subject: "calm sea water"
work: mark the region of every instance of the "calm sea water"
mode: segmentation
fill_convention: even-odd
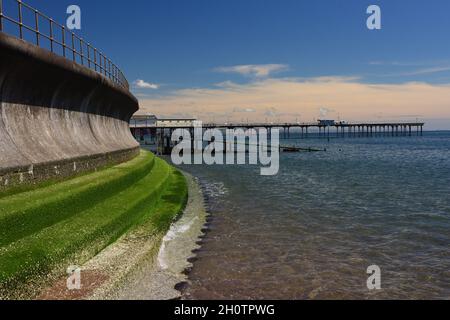
[[[421,299],[450,298],[450,132],[445,132],[425,133],[425,137],[411,137],[320,140],[291,140],[284,142],[301,146],[327,148],[327,152],[309,153],[285,153],[281,155],[281,172],[272,178],[259,176],[259,168],[254,166],[185,166],[181,168],[201,178],[213,218],[202,248],[190,276],[191,283],[184,296],[189,299],[345,299],[383,299],[416,298]],[[382,270],[382,291],[367,290],[367,267],[376,264]]]

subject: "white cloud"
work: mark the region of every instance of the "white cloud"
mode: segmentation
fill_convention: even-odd
[[[409,67],[409,71],[396,72],[388,74],[384,74],[381,76],[398,77],[417,76],[437,73],[446,72],[450,71],[450,64],[448,61],[436,62],[394,62],[376,61],[372,61],[368,63],[373,66],[387,66],[404,69]]]
[[[140,100],[141,106],[149,112],[168,114],[180,112],[193,114],[207,122],[213,119],[217,122],[241,121],[245,113],[233,112],[235,108],[238,110],[251,109],[255,111],[247,114],[251,121],[264,122],[267,117],[278,117],[284,122],[294,121],[301,112],[302,121],[311,121],[318,117],[319,107],[323,105],[323,112],[328,111],[327,116],[333,118],[338,112],[345,121],[373,121],[375,112],[383,115],[383,121],[402,118],[406,115],[422,115],[425,119],[450,118],[450,84],[435,85],[431,84],[416,82],[397,84],[369,84],[340,77],[323,77],[307,79],[264,79],[242,84],[233,84],[233,86],[178,90],[163,96]]]
[[[323,118],[327,117],[329,113],[331,113],[335,111],[333,110],[325,107],[321,107],[319,110],[320,116]]]
[[[218,72],[229,73],[235,73],[247,76],[252,76],[261,78],[262,77],[267,77],[274,73],[288,70],[290,68],[286,65],[282,64],[267,64],[263,65],[240,65],[225,67],[219,67],[214,70]]]
[[[143,80],[139,79],[135,81],[134,82],[135,87],[142,89],[152,89],[154,90],[159,89],[159,85],[151,83],[146,82]]]
[[[408,72],[406,72],[400,75],[407,76],[422,75],[450,71],[450,66],[443,66],[441,67],[434,67],[419,69],[414,71]]]
[[[282,115],[278,112],[277,108],[273,107],[268,109],[264,112],[264,114],[262,115],[269,117],[276,117]]]

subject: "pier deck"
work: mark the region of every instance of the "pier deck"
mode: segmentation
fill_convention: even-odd
[[[284,138],[290,138],[292,130],[297,129],[301,138],[308,138],[312,132],[315,136],[324,137],[329,137],[332,135],[335,137],[360,137],[389,136],[393,137],[398,136],[419,136],[423,135],[424,122],[407,122],[385,123],[380,122],[368,123],[343,123],[341,122],[330,125],[325,125],[317,123],[241,123],[237,124],[227,123],[223,124],[211,123],[207,123],[203,124],[203,129],[242,129],[246,130],[260,128],[265,128],[270,132],[274,129],[279,129],[282,133]],[[195,128],[190,125],[181,126],[175,125],[154,126],[142,124],[135,124],[131,123],[130,128],[134,135],[147,131],[163,131],[167,130],[172,131],[176,129],[187,129],[192,130]]]

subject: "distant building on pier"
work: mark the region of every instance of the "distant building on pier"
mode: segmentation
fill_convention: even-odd
[[[154,115],[146,114],[137,114],[132,117],[130,121],[130,128],[171,128],[190,127],[194,127],[194,122],[198,119],[192,118],[160,118]]]
[[[156,126],[157,121],[157,117],[155,115],[147,114],[137,114],[133,116],[132,117],[130,121],[130,127],[139,128],[147,128],[151,127]]]
[[[319,127],[320,126],[334,126],[336,125],[336,121],[334,120],[318,120]]]
[[[189,128],[194,126],[194,122],[198,120],[194,118],[158,118],[156,124],[157,128],[180,128],[185,127]]]
[[[132,133],[136,140],[142,143],[147,144],[154,144],[157,132],[158,129],[162,130],[166,129],[177,128],[189,128],[193,127],[195,122],[198,119],[192,118],[158,118],[157,116],[149,114],[136,114],[131,118],[130,123],[130,128]]]

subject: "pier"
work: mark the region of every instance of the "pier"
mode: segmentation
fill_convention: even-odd
[[[270,136],[274,129],[280,130],[280,138],[284,140],[295,139],[307,139],[314,138],[318,139],[347,138],[400,137],[423,136],[424,122],[402,122],[388,123],[376,122],[372,123],[364,122],[357,122],[353,123],[328,121],[319,121],[315,123],[240,123],[233,124],[231,123],[220,124],[216,123],[206,123],[201,126],[204,129],[234,130],[239,129],[245,130],[265,128]],[[192,137],[195,128],[193,119],[189,119],[189,121],[183,121],[177,120],[160,122],[130,121],[130,129],[134,137],[141,142],[145,140],[145,136],[151,136],[151,143],[157,145],[157,152],[163,154],[169,154],[172,146],[171,137],[173,132],[177,129],[186,129],[190,131]],[[287,152],[296,152],[305,150],[291,146],[282,146],[282,151]]]
[[[274,129],[279,129],[283,139],[290,139],[294,130],[297,130],[295,138],[313,138],[311,137],[326,138],[334,137],[341,138],[389,137],[410,136],[422,136],[425,122],[407,122],[385,123],[380,122],[368,123],[356,122],[358,123],[344,123],[340,122],[329,124],[322,124],[317,122],[315,123],[253,123],[225,124],[207,123],[203,124],[203,129],[220,129],[224,130],[229,129],[241,129],[246,130],[250,129],[265,128],[269,133]],[[177,123],[160,125],[147,123],[138,123],[131,121],[130,126],[132,133],[136,138],[141,137],[147,134],[154,135],[155,137],[159,136],[161,132],[172,132],[177,129],[184,129],[193,130],[195,125],[186,123],[181,125]]]
[[[289,139],[291,136],[291,132],[295,129],[299,130],[300,138],[310,138],[312,131],[315,131],[316,136],[326,138],[331,136],[344,138],[347,137],[355,137],[396,136],[419,136],[423,135],[423,128],[425,123],[421,122],[393,123],[346,123],[338,122],[330,124],[322,124],[319,122],[315,123],[276,123],[230,124],[203,124],[204,129],[244,129],[244,130],[260,128],[265,128],[269,132],[274,129],[280,129],[283,139]],[[296,138],[299,138],[297,134]]]

